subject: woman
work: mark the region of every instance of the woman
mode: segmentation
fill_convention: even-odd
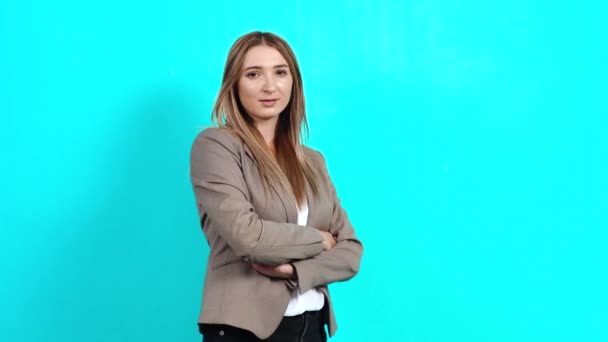
[[[350,279],[358,272],[362,248],[338,199],[321,154],[300,144],[301,126],[306,124],[301,74],[293,52],[284,40],[272,33],[252,32],[239,38],[230,49],[224,71],[223,79],[212,117],[219,127],[206,129],[196,137],[191,150],[191,178],[202,228],[210,247],[199,322],[199,328],[205,341],[326,341],[324,325],[328,325],[329,336],[333,336],[337,329],[327,284]]]

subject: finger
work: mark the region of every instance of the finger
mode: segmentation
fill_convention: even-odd
[[[274,267],[266,266],[268,265],[258,264],[250,264],[254,267],[262,269],[271,269]]]
[[[273,268],[261,265],[258,265],[254,267],[255,270],[260,273],[269,276],[276,276],[276,272]]]
[[[268,268],[262,265],[258,264],[252,264],[252,267],[257,271],[263,273],[267,273],[269,271]]]
[[[283,265],[280,265],[275,268],[276,270],[277,271],[281,273],[288,273],[290,270],[290,265],[286,264],[281,264]]]

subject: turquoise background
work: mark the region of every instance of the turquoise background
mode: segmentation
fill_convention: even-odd
[[[109,1],[3,2],[0,6],[0,228],[0,339],[4,341],[200,341],[196,326],[208,247],[199,228],[188,173],[190,145],[201,128],[207,126],[228,50],[237,37],[252,30],[268,30],[285,37],[296,51],[303,74],[311,134],[309,145],[323,151],[341,198],[365,247],[360,274],[349,282],[331,285],[340,327],[334,341],[608,341],[607,261],[608,195],[607,6],[602,1],[413,1],[289,2]]]

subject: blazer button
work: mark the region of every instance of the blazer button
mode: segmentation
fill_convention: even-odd
[[[222,330],[220,330],[219,333],[220,336],[224,336],[224,331]]]

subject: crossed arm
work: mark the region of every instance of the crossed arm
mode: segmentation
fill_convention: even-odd
[[[292,263],[287,263],[275,266],[259,264],[254,263],[252,266],[255,270],[270,277],[279,278],[290,280],[297,280],[297,275],[294,267]],[[335,246],[336,242],[335,238],[331,233],[323,231],[319,231],[323,236],[324,240],[323,245],[325,251],[329,250]],[[289,284],[294,284],[293,282]]]
[[[286,279],[287,286],[291,288],[298,287],[301,293],[315,287],[329,284],[335,282],[348,280],[358,273],[363,249],[361,242],[356,238],[354,231],[345,211],[341,206],[332,182],[331,186],[334,204],[330,227],[330,234],[336,239],[332,247],[315,256],[274,267],[259,265],[252,265],[259,272],[274,277]]]
[[[323,232],[313,227],[263,220],[253,211],[253,206],[247,199],[247,187],[241,170],[240,159],[234,140],[225,133],[217,130],[209,130],[199,135],[192,146],[190,173],[200,215],[206,214],[213,221],[216,232],[226,242],[236,255],[248,259],[257,271],[271,277],[290,279],[287,283],[289,287],[298,286],[302,292],[314,287],[348,279],[358,272],[362,249],[361,242],[355,237],[353,229],[336,195],[335,189],[332,183],[333,210],[329,232]]]

